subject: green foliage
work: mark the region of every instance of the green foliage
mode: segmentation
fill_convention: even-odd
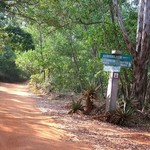
[[[39,66],[37,65],[39,65],[38,61],[39,57],[38,53],[34,52],[36,51],[29,50],[28,52],[18,53],[17,52],[17,56],[16,63],[19,68],[27,73],[29,76],[32,75],[36,74],[40,72]]]
[[[10,81],[8,82],[20,81],[26,79],[26,74],[17,68],[16,64],[15,63],[15,53],[13,51],[9,50],[6,50],[0,54],[0,81]]]
[[[34,46],[31,34],[26,32],[19,27],[18,27],[9,26],[5,29],[9,37],[9,39],[11,46],[14,50],[26,51],[31,49],[34,50],[35,48],[35,46]]]
[[[99,58],[99,52],[104,51],[110,52],[112,48],[113,49],[119,48],[118,47],[118,38],[122,47],[119,47],[120,49],[124,49],[124,45],[120,37],[121,33],[114,34],[114,25],[111,25],[111,21],[109,12],[108,8],[109,4],[109,1],[99,4],[99,0],[93,1],[71,1],[67,2],[63,1],[45,1],[39,0],[35,8],[34,5],[29,5],[26,12],[27,12],[28,16],[32,16],[39,24],[31,26],[26,30],[33,35],[34,42],[36,46],[36,52],[29,52],[19,55],[18,54],[17,62],[18,66],[31,75],[35,75],[41,73],[46,75],[40,82],[44,85],[45,79],[49,81],[49,84],[53,87],[54,90],[65,91],[69,90],[71,91],[80,92],[87,86],[87,82],[95,77],[97,81],[101,86],[101,92],[104,96],[104,89],[106,89],[107,83],[107,74],[102,74],[96,75],[98,71],[102,71],[103,66]],[[50,33],[48,36],[47,32]]]
[[[12,19],[8,18],[11,16],[8,17],[8,13],[6,13],[7,8],[8,10],[7,4],[8,6],[7,2],[0,2],[5,8],[2,9],[0,6],[0,81],[7,81],[11,82],[20,81],[28,79],[28,74],[23,71],[19,69],[16,65],[15,61],[16,57],[16,52],[14,51],[25,51],[30,49],[34,49],[34,46],[31,34],[28,33],[23,30],[18,26],[19,27],[15,27],[9,24],[13,23],[12,22]]]
[[[106,122],[107,121],[111,123],[124,126],[129,124],[132,120],[133,119],[132,116],[135,111],[133,108],[128,106],[129,107],[125,107],[125,109],[119,108],[115,111],[108,114]]]
[[[90,114],[90,113],[94,107],[93,101],[97,99],[97,94],[98,96],[97,91],[99,87],[100,86],[96,86],[98,85],[93,81],[89,83],[89,84],[83,92],[82,96],[83,94],[83,98],[85,98],[86,102],[86,112],[84,113],[89,114]]]
[[[125,97],[127,98],[119,99],[118,108],[116,109],[117,110],[109,113],[108,114],[107,118],[106,120],[111,123],[124,126],[127,125],[131,124],[132,120],[133,120],[133,116],[135,112],[134,101],[133,97]]]
[[[5,1],[0,1],[0,12],[4,11],[7,5]]]
[[[32,75],[30,78],[30,82],[29,83],[31,87],[35,90],[37,90],[41,88],[41,85],[40,84],[42,80],[42,75],[40,74],[34,74],[36,75]]]
[[[29,76],[31,76],[31,82],[34,84],[32,80],[37,76],[38,80],[34,79],[36,83],[40,84],[40,87],[44,87],[60,91],[71,91],[80,92],[87,87],[87,82],[92,80],[94,77],[100,88],[101,95],[105,96],[107,85],[108,73],[103,73],[103,65],[99,57],[99,52],[111,52],[112,49],[117,49],[126,52],[126,48],[122,36],[121,32],[114,17],[111,13],[111,7],[112,1],[108,0],[102,1],[97,0],[93,1],[89,0],[72,1],[64,1],[46,0],[48,1],[39,0],[30,2],[24,1],[14,1],[13,6],[9,5],[9,3],[4,3],[14,14],[19,13],[19,9],[22,12],[19,17],[14,16],[12,26],[8,26],[6,29],[10,43],[7,43],[7,47],[9,44],[14,50],[27,51],[18,53],[17,54],[16,64],[21,69]],[[136,28],[136,20],[137,18],[136,11],[130,4],[125,1],[120,1],[121,12],[124,19],[127,30],[130,34],[131,39],[134,39]],[[13,26],[15,21],[18,23]],[[13,17],[8,14],[7,17]],[[34,49],[35,45],[35,50],[33,51],[29,49]],[[126,82],[124,78],[123,84]],[[21,18],[22,15],[24,19]]]
[[[0,27],[0,42],[1,40],[0,45],[0,51],[1,53],[4,49],[5,47],[5,44],[7,40],[6,40],[8,36],[3,29],[3,28]]]
[[[74,99],[72,102],[70,111],[67,113],[71,114],[78,113],[80,111],[84,111],[84,107],[81,100],[75,101]]]
[[[134,108],[136,105],[136,100],[135,102],[134,97],[123,97],[125,98],[120,98],[118,101],[118,106],[124,110],[125,112],[126,107],[130,107]]]
[[[35,51],[29,51],[18,55],[16,62],[19,67],[25,71],[28,72],[29,75],[33,75],[38,73],[45,72],[45,79],[43,78],[43,81],[41,81],[41,84],[44,84],[45,80],[49,80],[50,82],[51,87],[56,90],[63,91],[72,91],[79,92],[81,91],[81,87],[83,88],[85,87],[88,80],[91,80],[96,73],[101,69],[102,71],[102,65],[100,62],[99,58],[91,56],[91,52],[80,38],[75,40],[71,39],[70,37],[74,36],[74,37],[81,33],[79,31],[75,36],[74,32],[76,32],[73,29],[73,35],[69,31],[63,32],[65,31],[58,31],[54,33],[51,37],[47,36],[41,28],[40,27],[41,31],[36,30],[32,30],[34,36],[38,37],[40,36],[40,32],[42,32],[42,50],[41,47],[40,42],[37,38],[35,39],[34,39],[36,47],[37,46]],[[81,30],[81,28],[77,27],[76,31]]]
[[[83,92],[83,96],[86,98],[90,98],[91,101],[96,99],[97,97],[97,91],[99,88],[99,87],[95,81],[91,81],[93,82],[89,82],[89,86],[88,84],[86,88]]]

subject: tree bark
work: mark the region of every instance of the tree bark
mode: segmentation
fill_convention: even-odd
[[[143,0],[141,0],[139,1],[139,5],[138,20],[137,28],[136,43],[136,50],[138,53],[141,49],[141,43],[142,37],[143,23],[143,19],[144,5]]]
[[[144,102],[147,88],[147,80],[148,68],[148,64],[150,60],[150,1],[148,0],[140,0],[139,5],[140,8],[139,9],[138,22],[137,35],[139,35],[138,38],[138,44],[137,42],[136,48],[139,52],[138,61],[136,65],[135,66],[135,73],[134,71],[135,77],[135,96],[138,101],[139,102],[140,102],[139,106],[140,110]]]
[[[134,86],[133,84],[134,90],[134,95],[136,99],[138,102],[138,108],[141,109],[144,102],[147,89],[147,82],[148,66],[150,59],[150,0],[140,0],[139,3],[138,23],[137,29],[136,44],[136,48],[134,49],[132,45],[130,40],[123,23],[118,5],[117,0],[113,0],[113,2],[116,14],[117,19],[123,35],[123,37],[128,48],[130,52],[133,56],[134,61],[133,62],[134,80]]]

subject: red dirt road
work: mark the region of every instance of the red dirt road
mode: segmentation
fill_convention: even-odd
[[[36,107],[35,105],[35,101],[29,95],[27,86],[25,85],[14,84],[0,83],[0,150],[91,150],[92,148],[85,144],[80,142],[68,142],[64,140],[68,138],[67,137],[66,133],[58,127],[53,124],[54,120],[47,116],[42,114],[41,113]]]

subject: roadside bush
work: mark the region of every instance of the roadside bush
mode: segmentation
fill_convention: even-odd
[[[133,113],[135,112],[133,108],[131,107],[126,107],[125,109],[119,108],[116,109],[118,110],[109,113],[106,119],[106,121],[114,124],[119,125],[125,126],[129,124],[128,123],[132,121],[133,118],[132,117]]]
[[[72,114],[77,113],[81,111],[81,112],[84,111],[84,107],[81,100],[76,101],[74,100],[73,99],[71,106],[69,107],[71,107],[69,112],[68,113],[68,114]]]
[[[33,88],[35,90],[37,90],[41,88],[42,77],[41,74],[34,74],[36,75],[32,75],[30,78],[30,82],[29,83],[32,89]]]
[[[44,80],[43,77],[44,79],[43,74],[34,74],[36,75],[32,75],[30,78],[30,82],[29,83],[30,87],[34,90],[32,91],[38,91],[39,90],[45,93],[47,93],[51,91],[52,89],[50,81],[50,79],[48,79]]]
[[[96,86],[98,85],[93,81],[94,82],[90,82],[89,84],[83,92],[82,95],[83,99],[87,100],[86,101],[86,112],[84,113],[89,114],[90,114],[90,113],[94,108],[94,102],[97,98],[98,96],[97,91],[99,87],[100,86]]]
[[[11,50],[7,49],[1,53],[0,54],[0,81],[7,82],[17,82],[26,80],[28,78],[25,72],[21,71],[16,65],[15,61],[15,57],[16,57],[14,52]]]

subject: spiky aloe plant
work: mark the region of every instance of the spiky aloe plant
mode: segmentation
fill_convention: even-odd
[[[88,87],[87,85],[87,87],[83,92],[82,94],[83,96],[86,100],[86,114],[89,114],[92,110],[94,107],[93,101],[97,98],[97,91],[99,87],[98,85],[97,87],[95,82],[91,82],[90,82]]]
[[[109,118],[107,121],[114,124],[121,125],[125,125],[130,119],[131,121],[131,118],[135,110],[131,107],[129,106],[123,109],[121,108],[119,108],[115,111],[110,113]]]
[[[71,114],[76,113],[80,111],[84,111],[84,107],[81,100],[75,101],[74,99],[72,102],[70,111],[67,113]]]

